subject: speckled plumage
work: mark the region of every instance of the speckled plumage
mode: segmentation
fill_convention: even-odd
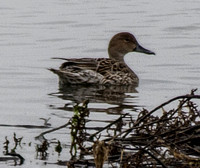
[[[51,68],[50,70],[55,73],[59,76],[59,80],[61,84],[91,84],[114,85],[134,85],[138,84],[139,80],[137,76],[127,65],[124,61],[124,57],[126,53],[133,52],[142,52],[148,54],[155,54],[148,50],[141,47],[133,35],[124,31],[123,33],[119,33],[114,36],[111,40],[109,44],[108,51],[110,58],[85,58],[75,59],[55,58],[60,59],[67,61],[60,66],[59,70],[53,69]]]

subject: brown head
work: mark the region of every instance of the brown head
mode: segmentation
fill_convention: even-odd
[[[147,54],[154,54],[155,56],[155,53],[140,46],[135,37],[131,34],[127,32],[121,32],[123,33],[119,33],[112,37],[112,39],[110,41],[108,49],[109,57],[118,61],[124,61],[124,55],[130,52],[139,52]]]

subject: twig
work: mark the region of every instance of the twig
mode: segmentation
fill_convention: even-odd
[[[161,165],[164,167],[162,168],[167,168],[167,167],[162,161],[152,154],[150,154],[152,153],[147,150],[143,149],[141,150],[146,153],[154,159]]]
[[[97,135],[97,134],[110,127],[119,121],[123,118],[127,116],[129,114],[127,113],[121,116],[116,120],[104,127],[95,133],[90,136],[89,139],[90,140]]]

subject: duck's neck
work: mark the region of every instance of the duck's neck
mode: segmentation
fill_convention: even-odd
[[[122,54],[120,53],[115,51],[111,52],[108,51],[109,55],[109,58],[119,62],[124,62],[124,54]]]

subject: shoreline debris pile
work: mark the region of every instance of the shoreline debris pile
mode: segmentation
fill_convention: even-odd
[[[128,113],[121,116],[116,120],[91,135],[87,134],[85,140],[93,144],[84,148],[82,144],[81,150],[84,150],[84,156],[93,155],[94,159],[73,159],[67,162],[68,167],[75,167],[80,164],[89,166],[96,165],[97,168],[102,168],[104,164],[108,164],[109,167],[121,167],[126,168],[137,167],[177,167],[181,168],[190,167],[200,167],[200,112],[197,105],[192,101],[195,99],[200,99],[200,95],[194,95],[195,90],[191,90],[191,94],[176,97],[162,104],[151,111],[144,109],[140,112],[137,119],[133,119]],[[176,101],[178,101],[177,107],[168,111],[164,110],[164,106]],[[157,114],[159,110],[161,116],[154,116],[155,111]],[[102,131],[105,131],[109,134],[101,136]]]

